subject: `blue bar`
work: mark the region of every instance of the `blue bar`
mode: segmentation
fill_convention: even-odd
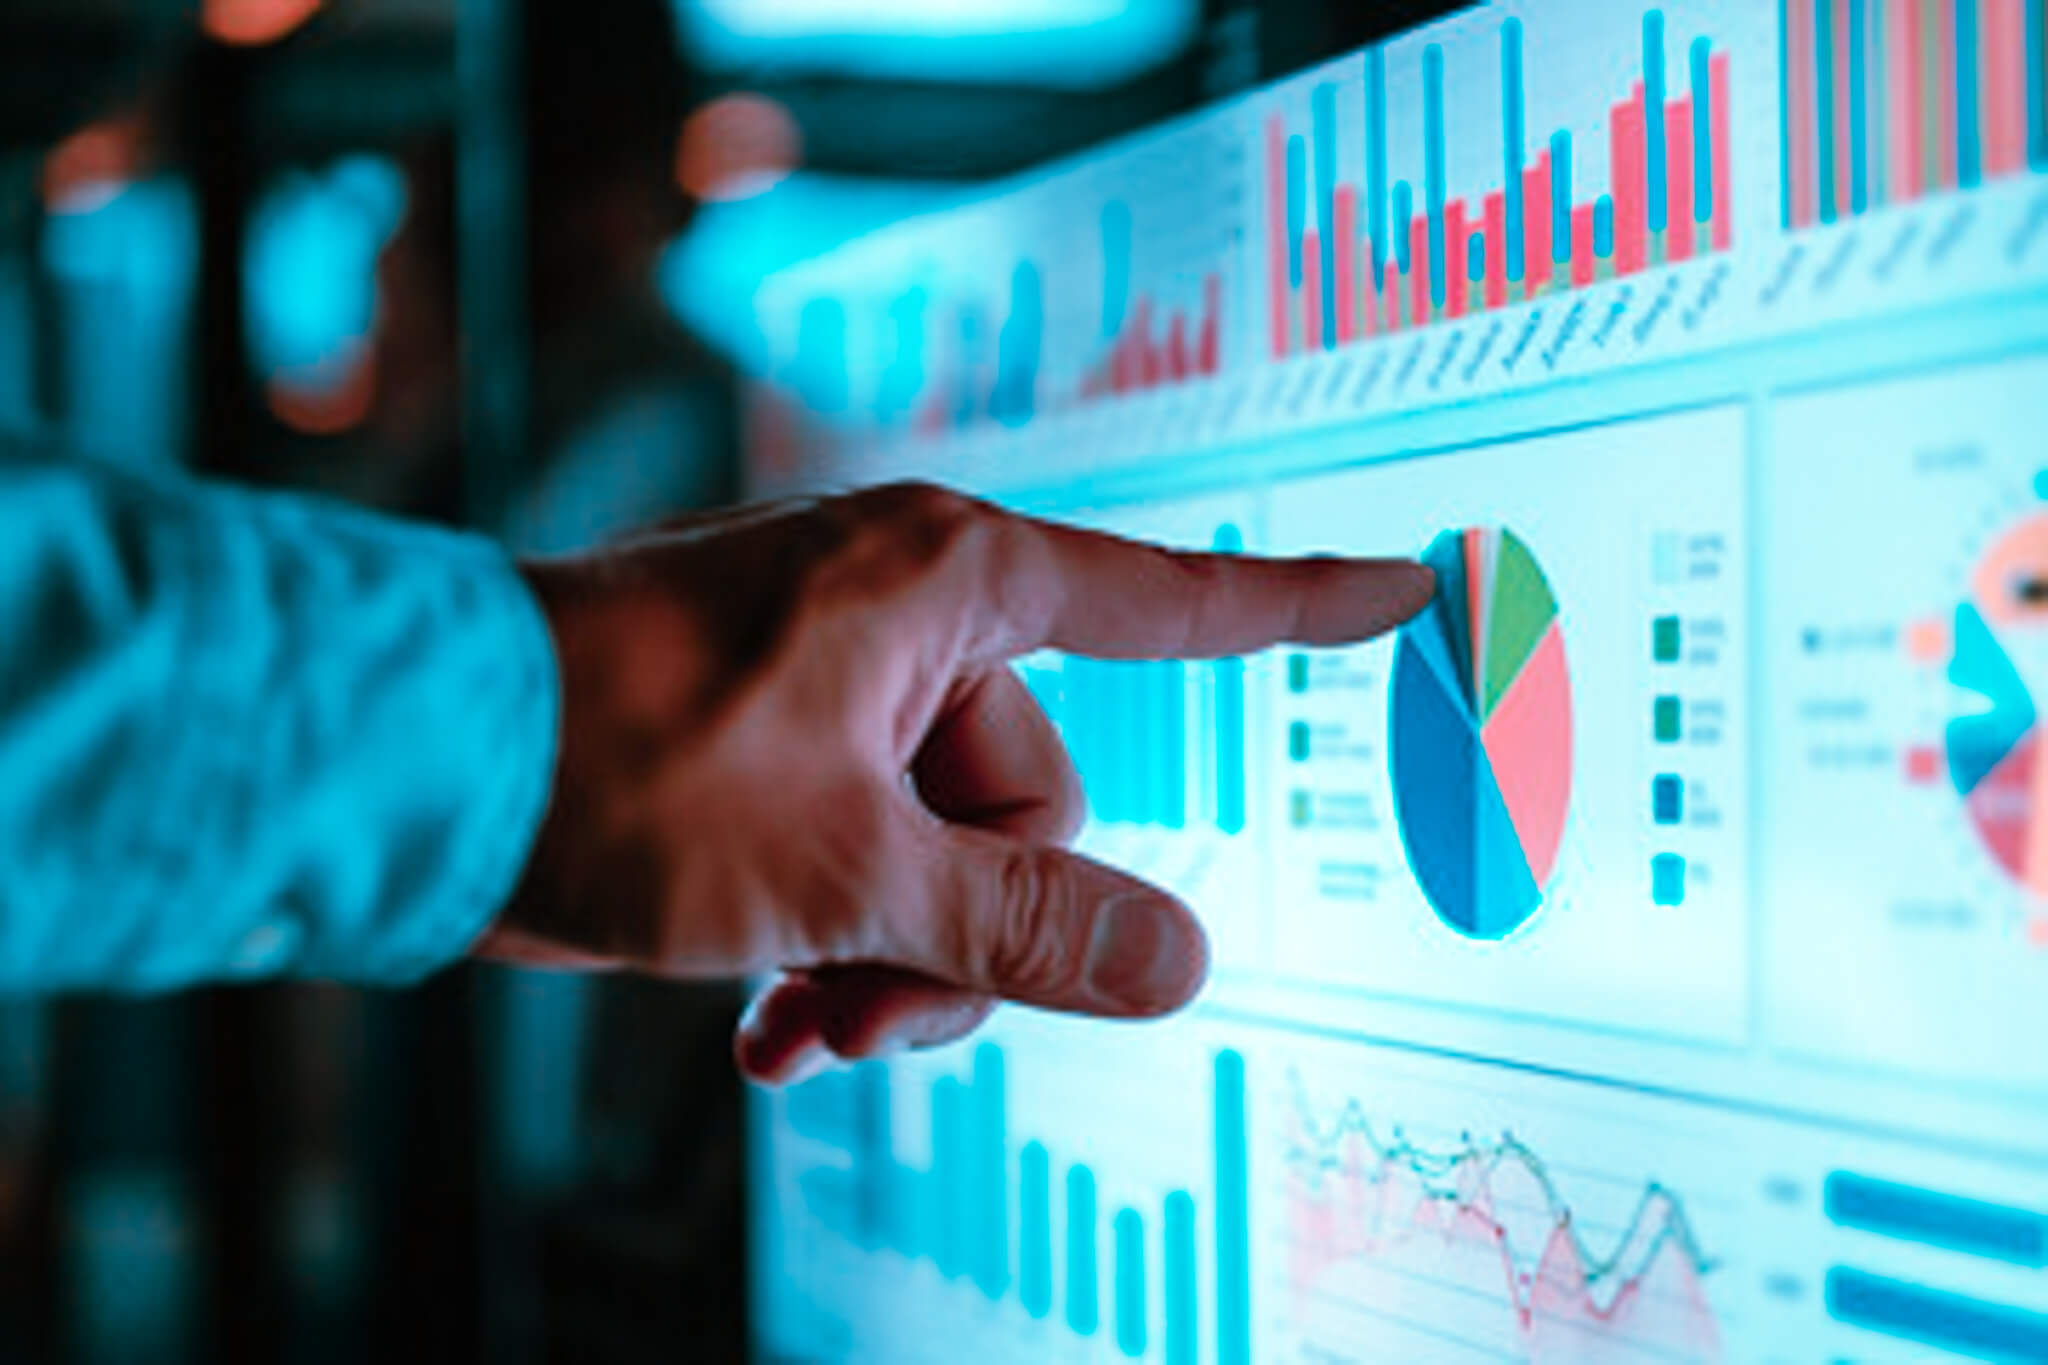
[[[1788,230],[1792,227],[1791,72],[1791,63],[1782,59],[1779,64],[1779,123],[1780,213],[1781,227]],[[1789,53],[1789,12],[1791,7],[1805,0],[1780,0],[1777,31],[1777,51],[1782,54]]]
[[[1198,1319],[1195,1210],[1191,1195],[1181,1190],[1167,1195],[1164,1208],[1164,1278],[1165,1312],[1164,1352],[1167,1365],[1194,1365],[1198,1357]]]
[[[1841,1266],[1828,1271],[1825,1292],[1829,1314],[1837,1321],[1899,1338],[1963,1353],[2015,1359],[2048,1359],[2048,1316],[1877,1276]]]
[[[1306,149],[1299,134],[1288,137],[1286,150],[1287,204],[1287,228],[1289,240],[1290,285],[1298,289],[1303,283],[1303,237],[1306,214]]]
[[[1145,1353],[1147,1342],[1145,1303],[1144,1227],[1140,1213],[1127,1208],[1119,1211],[1114,1220],[1115,1252],[1115,1328],[1118,1347],[1129,1358],[1139,1358]]]
[[[2026,102],[2028,129],[2029,165],[2036,169],[2048,169],[2048,0],[2026,0],[2024,22],[2027,80]]]
[[[1483,284],[1486,267],[1485,240],[1483,231],[1475,231],[1468,236],[1465,254],[1465,269],[1468,282]],[[1480,300],[1472,300],[1476,308]]]
[[[1068,1170],[1066,1186],[1066,1316],[1069,1327],[1079,1335],[1093,1335],[1099,1324],[1098,1287],[1096,1256],[1096,1206],[1094,1177],[1087,1166],[1075,1165]]]
[[[1593,208],[1593,248],[1596,259],[1604,260],[1611,259],[1613,252],[1613,203],[1611,195],[1603,194],[1596,199]]]
[[[1572,143],[1569,131],[1560,130],[1552,134],[1550,142],[1552,169],[1552,229],[1551,238],[1553,263],[1560,266],[1570,261],[1572,246]],[[1559,283],[1566,282],[1559,271]]]
[[[1405,276],[1412,269],[1412,256],[1409,226],[1413,216],[1412,193],[1409,183],[1403,179],[1392,186],[1393,234],[1395,259],[1398,270]]]
[[[1707,38],[1701,36],[1692,43],[1690,51],[1690,70],[1693,130],[1693,213],[1696,222],[1706,223],[1713,217],[1713,152],[1711,85],[1709,65],[1711,44]],[[1701,254],[1710,249],[1710,241],[1700,240],[1695,247]]]
[[[1423,52],[1425,166],[1425,204],[1428,220],[1430,266],[1430,294],[1434,311],[1445,307],[1447,246],[1445,235],[1446,184],[1443,107],[1443,52],[1438,44],[1429,44]]]
[[[1168,829],[1185,829],[1187,822],[1187,788],[1188,720],[1186,712],[1186,664],[1174,659],[1162,664],[1163,730],[1166,740],[1163,787],[1165,803],[1161,814]]]
[[[1818,184],[1818,218],[1823,223],[1835,222],[1843,206],[1837,206],[1835,190],[1836,158],[1844,151],[1835,146],[1834,89],[1836,77],[1833,59],[1833,0],[1810,0],[1814,8],[1814,43],[1816,56],[1815,121],[1817,154],[1816,173]],[[1940,3],[1944,0],[1929,0],[1929,3]]]
[[[1850,166],[1851,186],[1849,211],[1853,214],[1862,214],[1868,208],[1868,180],[1870,165],[1868,142],[1868,119],[1866,61],[1868,38],[1866,23],[1866,0],[1848,0],[1848,11]]]
[[[1372,287],[1375,294],[1383,287],[1387,234],[1387,209],[1385,58],[1383,48],[1373,47],[1366,55],[1365,87],[1367,211],[1371,243]]]
[[[1510,17],[1502,26],[1504,223],[1505,241],[1505,278],[1512,283],[1524,280],[1524,208],[1522,186],[1525,135],[1522,54],[1522,26],[1519,19]]]
[[[1334,350],[1336,344],[1336,265],[1338,244],[1335,237],[1334,197],[1336,185],[1336,160],[1335,85],[1323,82],[1312,91],[1312,117],[1314,136],[1314,163],[1319,241],[1321,347]],[[1313,346],[1318,339],[1308,337],[1307,342]]]
[[[1980,43],[1976,0],[1955,0],[1956,121],[1958,185],[1965,188],[1977,186],[1981,181],[1981,139],[1978,78],[1978,67]]]
[[[857,1141],[853,1154],[853,1167],[858,1182],[860,1245],[871,1248],[889,1244],[893,1230],[894,1212],[891,1198],[895,1191],[890,1078],[887,1066],[870,1062],[853,1068]]]
[[[1019,1292],[1024,1308],[1037,1320],[1050,1315],[1053,1298],[1052,1240],[1049,1154],[1043,1144],[1034,1141],[1021,1149],[1019,1164],[1019,1238]]]
[[[1132,249],[1132,218],[1128,205],[1113,199],[1104,205],[1101,215],[1101,229],[1104,264],[1104,283],[1101,334],[1105,339],[1115,338],[1123,326],[1129,290]]]
[[[1216,791],[1214,795],[1217,827],[1223,834],[1235,835],[1244,829],[1246,808],[1245,749],[1245,665],[1241,659],[1227,658],[1212,663],[1214,688]],[[1227,524],[1219,528],[1212,543],[1218,553],[1239,553],[1243,547],[1242,534],[1235,525]]]
[[[1666,230],[1668,223],[1667,147],[1665,121],[1666,88],[1664,58],[1664,25],[1661,11],[1652,9],[1645,14],[1642,23],[1645,126],[1647,160],[1648,230],[1654,233]]]
[[[975,1119],[969,1130],[977,1156],[972,1197],[979,1212],[974,1275],[977,1284],[990,1300],[1000,1300],[1010,1285],[1009,1263],[1006,1094],[1005,1063],[1001,1049],[985,1042],[976,1049],[972,1085]]]
[[[1838,1171],[1826,1177],[1823,1201],[1828,1218],[1839,1226],[2000,1261],[2032,1269],[2048,1269],[2048,1216],[2024,1209],[1990,1203]]]
[[[1248,1365],[1251,1360],[1251,1308],[1249,1177],[1245,1063],[1240,1053],[1226,1049],[1217,1053],[1214,1064],[1215,1232],[1217,1355],[1218,1365]]]
[[[928,1242],[936,1265],[949,1279],[965,1275],[969,1266],[972,1207],[968,1198],[969,1172],[963,1169],[967,1145],[964,1140],[966,1110],[964,1086],[954,1077],[940,1077],[932,1088],[932,1183],[937,1194],[927,1212],[934,1226]]]

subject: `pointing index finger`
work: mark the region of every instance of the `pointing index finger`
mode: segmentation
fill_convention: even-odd
[[[1428,605],[1435,590],[1431,570],[1409,559],[1283,558],[1178,550],[1024,517],[1011,517],[1004,530],[1011,552],[1002,554],[993,605],[995,652],[1008,657],[1043,648],[1102,658],[1202,658],[1253,652],[1277,644],[1337,645],[1369,638],[1404,622]]]

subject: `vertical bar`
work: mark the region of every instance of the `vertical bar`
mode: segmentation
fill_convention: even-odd
[[[1371,276],[1376,286],[1382,275],[1388,254],[1385,73],[1384,48],[1374,46],[1365,55],[1366,187]]]
[[[1849,144],[1850,148],[1849,195],[1850,212],[1859,215],[1867,211],[1869,204],[1870,157],[1867,142],[1868,122],[1866,57],[1868,41],[1866,10],[1867,0],[1845,0],[1848,9],[1847,44],[1849,60],[1848,98]]]
[[[934,1230],[928,1241],[939,1269],[948,1279],[959,1278],[968,1268],[969,1229],[967,1224],[973,1207],[967,1195],[967,1171],[963,1170],[965,1104],[960,1081],[947,1075],[934,1082],[931,1095],[932,1153],[932,1182],[937,1194],[928,1207]]]
[[[1921,194],[1923,168],[1921,62],[1920,0],[1893,0],[1886,36],[1890,73],[1888,86],[1887,143],[1893,160],[1889,188],[1891,203],[1910,202]]]
[[[1692,202],[1694,149],[1693,138],[1692,96],[1671,102],[1666,124],[1669,141],[1667,164],[1670,168],[1668,196],[1670,219],[1666,239],[1666,261],[1685,260],[1693,254],[1696,223]]]
[[[1566,129],[1552,133],[1549,149],[1551,204],[1551,251],[1554,273],[1562,279],[1567,275],[1566,270],[1558,268],[1567,266],[1571,258],[1572,240],[1572,197],[1573,179],[1571,134]]]
[[[1595,277],[1596,259],[1594,248],[1594,209],[1592,205],[1579,205],[1571,208],[1571,242],[1570,279],[1574,287],[1583,287],[1592,283]]]
[[[2006,124],[2007,102],[2006,61],[2009,51],[2004,22],[2006,0],[1980,0],[1979,21],[1979,124],[1981,144],[1981,169],[1984,176],[1995,177],[2006,171]]]
[[[1192,1198],[1186,1191],[1175,1191],[1166,1197],[1164,1209],[1164,1277],[1165,1315],[1164,1349],[1166,1365],[1195,1365],[1198,1358],[1198,1314],[1195,1210]]]
[[[1646,176],[1648,199],[1646,219],[1649,233],[1663,233],[1667,227],[1665,106],[1664,19],[1661,11],[1653,9],[1645,14],[1642,23],[1645,135],[1647,155]]]
[[[1550,154],[1547,148],[1523,174],[1523,197],[1530,210],[1525,217],[1525,297],[1532,297],[1541,290],[1551,276],[1551,177]]]
[[[1115,1295],[1115,1334],[1118,1347],[1129,1358],[1143,1357],[1147,1343],[1145,1291],[1145,1238],[1142,1216],[1135,1210],[1126,1208],[1118,1211],[1113,1221],[1115,1249],[1114,1283]]]
[[[1409,276],[1411,320],[1414,325],[1424,325],[1434,318],[1431,296],[1432,262],[1429,236],[1430,222],[1426,213],[1409,219],[1410,252],[1413,268]]]
[[[1355,188],[1346,184],[1335,191],[1333,206],[1332,235],[1335,241],[1333,264],[1334,281],[1333,298],[1335,309],[1335,340],[1337,344],[1349,344],[1358,334],[1356,268],[1357,236]]]
[[[1168,660],[1160,665],[1164,736],[1166,741],[1164,788],[1164,822],[1169,829],[1179,830],[1187,825],[1187,761],[1189,742],[1186,709],[1187,667],[1181,660]]]
[[[1035,1319],[1043,1319],[1050,1315],[1053,1300],[1050,1171],[1049,1153],[1041,1143],[1031,1142],[1021,1150],[1019,1165],[1019,1296],[1027,1312]]]
[[[980,1214],[975,1280],[987,1298],[1000,1300],[1010,1285],[1008,1210],[1006,1083],[1004,1055],[999,1047],[985,1043],[976,1048],[972,1086],[977,1117],[971,1131],[978,1155],[974,1196]]]
[[[1782,0],[1781,23],[1784,34],[1784,66],[1780,76],[1783,95],[1783,181],[1785,226],[1796,229],[1811,226],[1816,220],[1815,192],[1817,181],[1814,114],[1818,105],[1812,0]]]
[[[1395,183],[1391,189],[1394,262],[1400,273],[1405,277],[1413,274],[1414,264],[1410,226],[1412,219],[1412,194],[1408,181],[1402,180]]]
[[[1852,115],[1850,99],[1853,67],[1850,34],[1851,0],[1831,0],[1829,21],[1832,104],[1831,119],[1834,175],[1833,182],[1834,203],[1837,218],[1853,217],[1852,174],[1854,156]]]
[[[1251,1358],[1251,1308],[1249,1176],[1245,1065],[1242,1055],[1229,1049],[1217,1053],[1214,1064],[1215,1230],[1217,1365],[1249,1365]]]
[[[1443,108],[1443,52],[1439,44],[1428,44],[1423,53],[1425,167],[1425,205],[1428,221],[1429,298],[1434,309],[1441,310],[1446,306],[1447,247],[1445,214],[1446,202],[1446,185]]]
[[[1096,1188],[1092,1171],[1083,1164],[1069,1168],[1066,1185],[1066,1318],[1069,1328],[1080,1336],[1093,1335],[1099,1324],[1098,1278],[1096,1259]]]
[[[1506,196],[1502,191],[1488,193],[1483,202],[1483,217],[1486,248],[1485,305],[1489,308],[1500,308],[1506,303],[1507,275],[1505,265],[1510,231],[1507,225],[1505,209]]]
[[[1288,225],[1285,168],[1285,128],[1282,116],[1275,112],[1267,120],[1267,223],[1269,270],[1271,348],[1275,359],[1284,359],[1288,353],[1289,307]]]
[[[1480,311],[1487,307],[1485,291],[1487,282],[1488,259],[1487,236],[1483,229],[1470,232],[1466,239],[1465,262],[1465,277],[1468,295],[1472,302],[1473,311]]]
[[[1462,199],[1446,203],[1441,219],[1441,232],[1444,242],[1444,253],[1449,259],[1438,265],[1438,274],[1445,278],[1445,309],[1448,317],[1455,318],[1463,316],[1466,310],[1466,241],[1468,236],[1465,205]]]
[[[1313,351],[1322,348],[1325,331],[1323,308],[1326,291],[1322,273],[1323,252],[1320,242],[1321,234],[1314,229],[1306,229],[1303,235],[1302,246],[1304,269],[1300,298],[1305,351]]]
[[[1711,129],[1712,144],[1711,175],[1714,208],[1711,232],[1711,247],[1717,252],[1731,250],[1733,243],[1731,100],[1731,55],[1725,51],[1712,55],[1709,66],[1709,86],[1713,110]]]
[[[1396,262],[1390,260],[1385,267],[1381,294],[1386,306],[1386,328],[1388,332],[1398,331],[1402,325],[1400,305],[1400,272]]]
[[[1313,156],[1319,248],[1317,304],[1320,327],[1309,332],[1309,346],[1329,350],[1336,346],[1336,254],[1341,240],[1333,230],[1335,208],[1336,168],[1335,85],[1321,82],[1312,93]]]
[[[1962,188],[1974,188],[1982,182],[1982,140],[1978,67],[1979,45],[1977,0],[1954,0],[1954,32],[1956,184]]]
[[[1929,183],[1933,188],[1952,189],[1958,185],[1957,83],[1956,0],[1923,0],[1924,12],[1928,17],[1928,44],[1925,64],[1928,107],[1927,135],[1931,160]]]
[[[1306,224],[1306,147],[1301,136],[1293,135],[1287,139],[1286,158],[1287,195],[1286,206],[1290,296],[1290,353],[1296,348],[1291,332],[1298,314],[1292,310],[1298,304],[1304,278],[1304,235]],[[1317,339],[1304,332],[1299,338],[1299,349],[1306,352],[1316,348]]]
[[[1502,67],[1504,228],[1503,232],[1505,279],[1519,283],[1524,279],[1524,214],[1523,183],[1525,130],[1522,60],[1522,27],[1520,19],[1511,17],[1502,26]]]
[[[1204,278],[1203,297],[1203,316],[1197,344],[1196,363],[1198,374],[1214,375],[1220,372],[1221,296],[1221,280],[1219,274],[1211,273]]]
[[[1823,223],[1835,222],[1841,206],[1836,187],[1842,177],[1837,164],[1842,155],[1837,138],[1839,124],[1835,116],[1837,73],[1833,10],[1836,0],[1810,0],[1814,11],[1817,79],[1815,97],[1818,144],[1816,175],[1819,197],[1818,219]]]
[[[1215,800],[1218,830],[1227,835],[1235,835],[1244,829],[1246,809],[1245,742],[1245,662],[1240,658],[1223,658],[1212,663],[1217,731],[1215,739],[1218,788]],[[1236,525],[1226,524],[1219,528],[1213,540],[1213,549],[1220,553],[1237,553],[1243,550],[1242,534]]]
[[[2030,0],[1986,0],[1989,15],[1995,17],[1995,26],[1987,24],[1986,58],[1987,76],[1995,71],[1997,77],[1995,90],[1987,88],[1986,105],[1997,132],[1997,149],[1992,174],[2005,175],[2019,171],[2026,163],[2026,87],[2027,61],[2024,7]]]
[[[1593,206],[1592,223],[1592,246],[1594,257],[1611,269],[1614,246],[1614,203],[1611,195],[1603,194],[1597,198]]]
[[[2028,164],[2034,169],[2048,169],[2048,0],[2026,0],[2025,11],[2026,87]]]
[[[1644,88],[1638,81],[1629,100],[1611,107],[1610,184],[1614,207],[1614,265],[1617,275],[1630,275],[1642,269],[1646,261],[1646,218],[1644,122]]]
[[[1714,134],[1715,95],[1710,76],[1710,42],[1702,36],[1693,42],[1690,49],[1690,97],[1692,101],[1692,215],[1695,222],[1704,223],[1712,220],[1715,204],[1712,164],[1716,145]]]
[[[1364,337],[1372,337],[1378,331],[1377,310],[1377,277],[1372,268],[1370,257],[1370,243],[1362,237],[1353,243],[1352,258],[1355,264],[1357,299],[1357,335]]]

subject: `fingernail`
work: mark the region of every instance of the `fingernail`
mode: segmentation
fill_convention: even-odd
[[[786,1087],[799,1085],[820,1075],[834,1064],[835,1057],[823,1044],[812,1043],[797,1055],[777,1079],[777,1084]]]
[[[1096,916],[1088,962],[1088,983],[1097,994],[1129,1007],[1149,1010],[1176,1007],[1188,994],[1192,981],[1198,978],[1203,951],[1185,916],[1174,906],[1152,895],[1126,895],[1106,903]]]

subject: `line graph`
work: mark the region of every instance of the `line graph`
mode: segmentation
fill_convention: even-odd
[[[1546,1158],[1509,1131],[1488,1137],[1466,1132],[1447,1142],[1419,1141],[1398,1126],[1378,1125],[1355,1098],[1332,1114],[1319,1114],[1298,1074],[1289,1074],[1289,1131],[1285,1136],[1287,1276],[1299,1318],[1313,1299],[1337,1299],[1355,1314],[1375,1319],[1375,1334],[1399,1330],[1403,1323],[1429,1322],[1436,1357],[1455,1359],[1473,1353],[1534,1362],[1720,1361],[1723,1337],[1704,1283],[1717,1264],[1705,1251],[1678,1194],[1654,1179],[1643,1183],[1627,1216],[1599,1232],[1573,1208]]]

